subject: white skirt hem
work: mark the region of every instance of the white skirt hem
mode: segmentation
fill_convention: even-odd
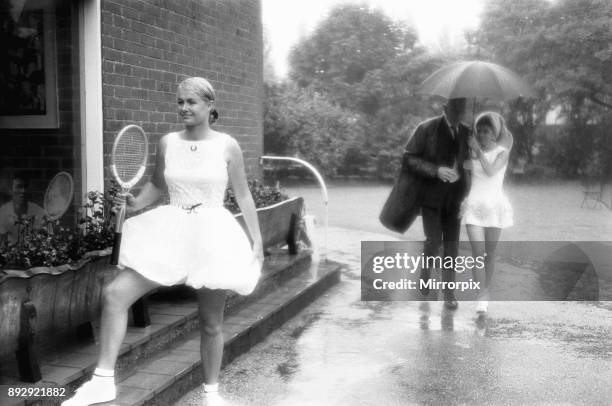
[[[190,212],[176,206],[161,206],[127,220],[124,224],[119,264],[120,268],[129,267],[149,280],[164,286],[169,286],[184,283],[197,289],[204,287],[211,289],[229,289],[243,295],[251,293],[255,288],[260,277],[262,264],[255,259],[249,240],[245,232],[230,212],[223,208],[203,208]]]

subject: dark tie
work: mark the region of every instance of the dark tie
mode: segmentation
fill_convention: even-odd
[[[453,140],[455,140],[457,135],[457,128],[453,126],[450,127],[451,132],[451,136]]]

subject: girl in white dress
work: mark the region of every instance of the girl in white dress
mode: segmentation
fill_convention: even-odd
[[[100,350],[97,367],[91,380],[78,389],[74,397],[64,402],[64,406],[81,406],[110,401],[116,398],[114,367],[127,327],[127,312],[132,303],[155,287],[184,283],[198,289],[201,336],[201,352],[204,377],[204,404],[213,405],[223,403],[218,394],[218,379],[224,345],[222,326],[226,288],[244,294],[252,293],[258,280],[263,259],[263,247],[255,206],[248,187],[241,149],[233,138],[210,127],[218,115],[214,108],[215,92],[206,79],[194,77],[179,83],[177,95],[179,116],[185,127],[182,131],[167,134],[159,142],[154,173],[151,179],[136,197],[130,194],[117,199],[116,205],[125,204],[128,213],[136,212],[153,204],[161,198],[164,190],[168,191],[170,203],[129,219],[124,223],[119,265],[123,270],[104,290],[104,304],[101,321]],[[246,235],[231,213],[223,207],[224,194],[229,179],[253,241],[252,247]]]
[[[478,296],[477,312],[484,313],[488,310],[489,289],[494,271],[496,245],[499,240],[502,228],[510,227],[513,223],[513,215],[512,208],[503,190],[504,177],[508,162],[509,152],[512,146],[512,137],[505,125],[505,121],[500,114],[493,112],[484,112],[479,115],[475,122],[476,137],[469,137],[468,144],[472,153],[471,161],[469,166],[471,170],[471,186],[468,195],[462,203],[461,214],[464,218],[474,257],[485,256],[484,269],[473,268],[474,277],[476,281],[480,282],[481,289]]]

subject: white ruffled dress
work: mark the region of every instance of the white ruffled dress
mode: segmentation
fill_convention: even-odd
[[[462,204],[460,211],[465,223],[483,227],[488,227],[505,228],[513,225],[513,209],[508,199],[503,190],[503,183],[506,170],[507,164],[500,170],[492,176],[486,174],[479,159],[472,159],[472,178],[470,191]],[[499,153],[506,149],[502,146],[498,146],[484,153],[485,158],[490,162],[494,161]]]
[[[257,284],[261,270],[261,263],[254,258],[249,239],[240,225],[229,211],[223,207],[224,194],[228,180],[227,166],[224,156],[228,135],[200,141],[190,141],[180,138],[180,133],[172,133],[168,135],[164,174],[171,204],[161,206],[127,220],[124,224],[119,263],[119,267],[129,267],[150,280],[166,286],[184,283],[195,288],[228,289],[243,295],[251,293]]]

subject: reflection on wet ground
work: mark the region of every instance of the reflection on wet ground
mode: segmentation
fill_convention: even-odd
[[[223,371],[222,380],[227,396],[238,405],[371,405],[538,404],[605,405],[612,399],[612,351],[612,324],[609,311],[575,303],[531,303],[503,302],[491,303],[489,317],[478,317],[474,311],[475,303],[463,302],[457,311],[446,311],[439,302],[358,303],[359,285],[354,282],[344,282],[247,354],[236,360]]]
[[[342,282],[264,341],[226,367],[221,376],[225,396],[235,405],[351,405],[612,405],[612,310],[609,306],[572,302],[490,302],[488,316],[478,316],[475,311],[476,302],[460,302],[458,311],[447,311],[441,301],[417,302],[360,302],[360,282],[353,277],[359,272],[359,257],[345,255],[342,260],[350,265]],[[197,390],[185,396],[177,405],[195,405],[202,400]]]

